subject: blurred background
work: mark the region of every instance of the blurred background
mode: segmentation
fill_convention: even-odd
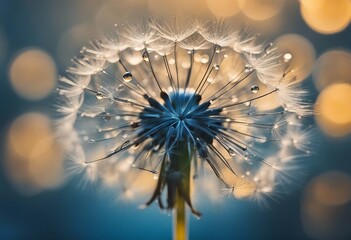
[[[319,114],[315,118],[317,132],[313,139],[315,147],[311,158],[305,160],[304,178],[298,180],[303,183],[290,195],[274,201],[263,207],[256,203],[218,196],[197,203],[204,216],[200,220],[190,216],[190,239],[351,239],[351,31],[350,24],[351,14],[351,0],[180,0],[176,1],[148,0],[0,0],[0,158],[0,239],[171,239],[172,217],[159,211],[156,205],[141,211],[132,200],[133,196],[124,199],[117,199],[108,192],[92,187],[82,190],[73,183],[65,181],[62,161],[64,157],[53,137],[49,122],[53,112],[55,86],[59,74],[65,74],[65,68],[70,64],[70,60],[90,40],[96,37],[110,26],[141,13],[158,16],[179,13],[198,15],[213,15],[224,18],[231,17],[240,22],[247,22],[268,41],[273,41],[293,57],[293,68],[300,69],[297,73],[304,80],[303,85],[309,89]]]

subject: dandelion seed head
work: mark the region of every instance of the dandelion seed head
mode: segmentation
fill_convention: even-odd
[[[272,44],[259,44],[257,36],[242,30],[235,30],[226,21],[189,18],[181,19],[173,17],[169,19],[143,18],[138,22],[126,22],[116,26],[102,38],[91,42],[89,46],[83,48],[80,56],[74,58],[66,76],[59,78],[57,111],[60,116],[55,123],[57,135],[67,153],[67,172],[83,175],[85,186],[89,181],[113,188],[120,186],[122,199],[134,199],[137,194],[145,191],[145,184],[149,182],[153,189],[150,200],[144,205],[149,205],[156,200],[161,208],[173,209],[175,201],[175,192],[179,191],[195,215],[200,215],[194,208],[191,201],[192,195],[190,190],[209,175],[215,176],[220,184],[210,184],[226,191],[236,198],[256,198],[259,194],[267,195],[275,191],[281,183],[279,176],[295,158],[298,153],[307,153],[312,132],[304,130],[303,117],[311,113],[309,104],[304,101],[306,92],[300,88],[297,81],[287,79],[284,70],[289,62],[281,59],[291,59],[293,55],[279,55]],[[275,109],[263,110],[256,106],[256,101],[266,101],[274,94]]]

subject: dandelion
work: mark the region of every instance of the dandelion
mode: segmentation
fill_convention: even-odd
[[[115,26],[106,36],[92,42],[81,50],[81,56],[74,58],[66,76],[60,78],[58,111],[61,115],[57,122],[57,134],[63,144],[67,157],[67,172],[82,175],[83,183],[94,181],[102,185],[113,188],[120,185],[125,198],[133,198],[133,188],[141,189],[132,182],[142,174],[153,176],[153,191],[143,206],[148,206],[156,201],[161,209],[174,210],[175,238],[186,239],[186,207],[197,217],[202,214],[194,207],[192,189],[213,174],[226,193],[237,198],[253,198],[260,199],[277,191],[282,192],[286,187],[280,186],[292,181],[289,172],[293,169],[296,158],[309,153],[307,145],[311,132],[304,133],[301,118],[310,114],[310,106],[303,101],[306,92],[300,88],[298,79],[289,71],[289,61],[271,44],[258,43],[260,37],[244,30],[237,31],[227,22],[221,20],[183,19],[173,17],[169,19],[145,19],[138,23],[128,22]],[[259,103],[273,96],[280,106],[270,110],[258,110]]]

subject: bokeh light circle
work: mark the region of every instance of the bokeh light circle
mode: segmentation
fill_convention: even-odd
[[[277,14],[281,9],[285,1],[286,0],[237,0],[240,8],[244,14],[245,15],[250,19],[259,21],[264,20],[271,18]]]
[[[331,50],[322,54],[317,60],[313,69],[313,77],[314,83],[317,89],[321,90],[331,84],[336,83],[351,83],[351,53],[346,50]]]
[[[293,70],[292,74],[296,80],[301,81],[307,78],[310,74],[314,65],[316,57],[316,53],[314,48],[310,41],[304,37],[300,35],[296,34],[287,34],[280,37],[275,41],[275,45],[282,55],[285,62],[289,62],[289,69],[286,70],[288,74]]]
[[[28,100],[40,100],[48,96],[51,91],[55,86],[57,77],[57,71],[56,66],[54,61],[47,53],[42,50],[38,49],[29,49],[22,52],[15,57],[10,66],[9,73],[10,80],[14,90],[20,96]]]
[[[64,180],[63,165],[63,156],[59,145],[55,140],[54,134],[51,129],[50,125],[50,121],[46,115],[34,112],[30,112],[22,115],[15,119],[8,130],[7,139],[7,150],[6,165],[8,178],[19,192],[25,195],[32,195],[39,192],[44,189],[56,188],[62,184]]]
[[[220,17],[228,17],[236,15],[240,10],[240,9],[236,0],[206,0],[209,9],[215,16]]]
[[[341,31],[347,27],[350,21],[351,15],[351,2],[348,0],[301,0],[300,11],[301,9],[301,14],[306,23],[314,30],[320,33],[325,34],[332,34]]]
[[[318,97],[316,104],[316,108],[317,114],[316,118],[319,125],[326,134],[336,137],[341,136],[345,136],[351,132],[351,84],[344,83],[340,83],[331,85],[323,90]]]
[[[351,232],[349,227],[351,223],[351,216],[348,210],[350,206],[351,194],[351,177],[345,173],[336,171],[324,173],[316,177],[307,185],[302,198],[301,218],[304,229],[307,234],[314,239],[348,239],[347,237]]]

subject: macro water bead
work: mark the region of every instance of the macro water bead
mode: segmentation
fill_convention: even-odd
[[[128,194],[132,199],[138,176],[145,173],[151,180],[153,189],[149,191],[149,200],[145,200],[145,207],[157,200],[161,209],[174,209],[180,201],[185,201],[195,215],[201,215],[193,206],[192,200],[198,193],[192,189],[201,189],[206,181],[213,178],[216,186],[237,198],[254,198],[278,192],[284,192],[288,183],[294,182],[292,170],[296,169],[296,159],[309,153],[308,145],[311,132],[303,127],[302,118],[311,113],[310,106],[304,101],[306,93],[299,85],[300,81],[293,73],[299,70],[289,67],[289,61],[294,57],[289,53],[280,52],[270,43],[261,43],[259,37],[246,29],[235,29],[230,22],[212,19],[178,18],[166,19],[147,18],[137,22],[127,22],[113,27],[105,36],[93,41],[81,50],[81,56],[74,58],[66,76],[60,78],[58,111],[60,115],[56,123],[57,134],[65,150],[67,172],[79,175],[85,184],[90,181],[119,190],[119,195]],[[143,179],[143,188],[149,189]]]

